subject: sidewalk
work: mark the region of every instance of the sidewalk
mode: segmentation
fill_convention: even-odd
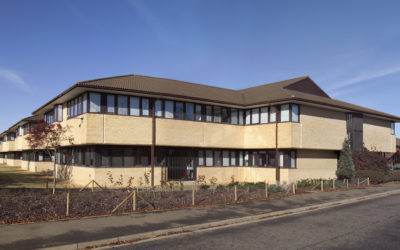
[[[52,247],[67,245],[74,243],[86,242],[142,233],[194,225],[244,217],[291,209],[354,198],[395,190],[400,190],[400,184],[387,184],[385,185],[342,191],[303,194],[281,199],[265,200],[227,205],[222,205],[171,210],[113,216],[84,218],[61,221],[41,222],[28,224],[0,225],[0,249],[30,249]]]

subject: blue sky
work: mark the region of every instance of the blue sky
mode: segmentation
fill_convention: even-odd
[[[4,130],[73,84],[77,81],[132,73],[187,81],[234,89],[238,89],[300,76],[308,75],[330,95],[335,98],[400,116],[397,102],[400,90],[400,1],[294,1],[232,1],[214,0],[210,1],[178,0],[158,1],[152,0],[86,1],[38,0],[32,1],[0,0],[0,115],[0,131]]]

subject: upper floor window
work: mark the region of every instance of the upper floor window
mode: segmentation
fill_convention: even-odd
[[[206,108],[206,121],[208,122],[212,122],[212,117],[213,113],[212,110],[212,106],[207,105]]]
[[[147,98],[142,98],[142,115],[145,116],[149,116],[149,99]]]
[[[90,110],[88,111],[96,113],[100,112],[101,102],[101,95],[98,93],[90,93],[89,98],[89,104]]]
[[[140,99],[137,97],[130,97],[130,115],[137,116],[141,115],[140,114]]]
[[[165,101],[165,118],[174,118],[174,102],[172,101]]]
[[[217,106],[214,106],[213,108],[214,122],[221,123],[221,107]]]
[[[290,104],[285,104],[280,106],[281,110],[280,108],[280,121],[283,122],[288,122],[290,120],[289,105]]]
[[[115,113],[115,96],[113,95],[107,95],[107,113]]]
[[[251,110],[252,114],[252,116],[251,120],[252,124],[258,124],[259,122],[259,109],[257,108],[255,108]]]
[[[237,109],[231,109],[231,124],[238,124],[238,114]]]
[[[292,118],[292,122],[299,122],[299,106],[296,104],[291,104],[292,115],[291,120]]]
[[[202,105],[198,104],[196,104],[195,107],[195,117],[196,121],[201,121],[202,119]]]
[[[275,123],[276,122],[276,118],[277,114],[276,106],[271,106],[270,111],[270,119],[269,119],[271,123]]]
[[[261,109],[260,122],[263,124],[268,123],[268,117],[269,113],[268,111],[268,107],[262,107]]]
[[[194,120],[194,107],[193,103],[185,103],[185,109],[186,107],[185,114],[185,119],[188,120]]]
[[[155,108],[155,116],[157,117],[161,117],[163,116],[162,105],[162,100],[155,100],[155,104],[154,102]]]
[[[118,95],[117,100],[118,110],[118,114],[123,115],[128,115],[128,97],[126,96],[122,96]]]
[[[395,122],[391,122],[391,134],[394,135],[395,133]]]
[[[175,118],[179,119],[183,119],[184,117],[184,107],[182,102],[175,102]]]

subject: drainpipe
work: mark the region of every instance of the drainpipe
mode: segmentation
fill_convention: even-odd
[[[275,163],[276,175],[276,179],[277,185],[280,185],[280,175],[279,158],[278,141],[278,121],[279,117],[278,106],[276,106],[275,111],[276,116],[275,123],[276,127],[275,146]]]
[[[151,155],[151,185],[153,189],[154,187],[154,174],[155,156],[155,150],[156,136],[156,132],[155,109],[155,100],[153,100],[152,105],[151,114],[152,112],[152,136]]]

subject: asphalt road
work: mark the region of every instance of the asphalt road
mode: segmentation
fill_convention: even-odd
[[[392,195],[387,197],[365,201],[323,210],[266,221],[225,228],[193,233],[165,238],[112,248],[116,249],[236,249],[400,249],[400,195]]]

